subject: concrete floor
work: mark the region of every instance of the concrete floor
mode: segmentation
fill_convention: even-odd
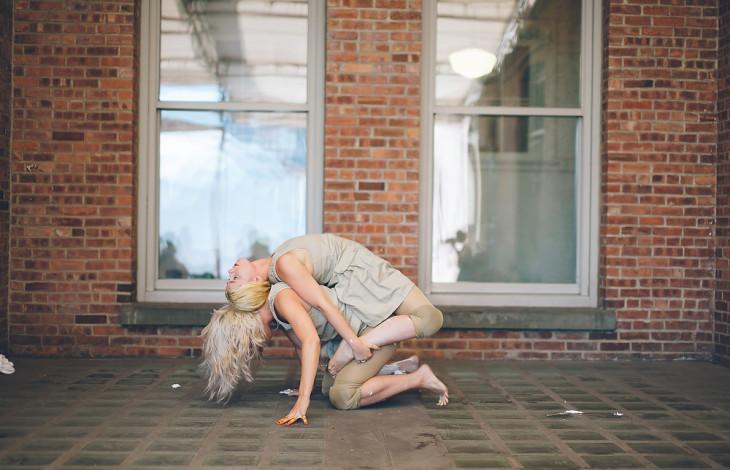
[[[509,468],[545,469],[604,468],[657,469],[730,468],[730,368],[699,362],[652,363],[464,361],[434,362],[434,369],[450,387],[452,401],[445,410],[434,407],[436,395],[411,392],[374,407],[356,411],[335,411],[320,393],[313,396],[309,425],[283,429],[273,422],[288,411],[294,399],[280,395],[279,390],[297,385],[297,364],[293,361],[269,360],[259,372],[256,384],[243,391],[237,400],[226,406],[208,403],[203,396],[194,361],[147,359],[119,360],[29,359],[15,358],[16,374],[0,376],[0,469],[116,467],[134,468],[193,467],[282,468],[286,467],[388,469]],[[547,416],[570,408],[585,414],[570,416]]]

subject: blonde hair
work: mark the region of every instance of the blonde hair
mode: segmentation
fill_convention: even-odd
[[[253,370],[261,355],[261,350],[266,342],[266,333],[260,317],[256,313],[248,311],[242,311],[229,304],[214,311],[208,325],[202,330],[203,348],[203,361],[200,366],[207,382],[205,392],[211,400],[218,402],[227,402],[242,379],[248,382],[253,382]]]
[[[238,310],[244,312],[255,312],[264,305],[267,300],[271,285],[269,281],[263,281],[257,282],[253,281],[244,284],[234,290],[230,290],[226,288],[225,294],[230,304]]]

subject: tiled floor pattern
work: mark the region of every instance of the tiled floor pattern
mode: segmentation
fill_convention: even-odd
[[[349,412],[335,411],[319,393],[312,398],[309,427],[280,428],[272,422],[287,412],[294,399],[278,394],[280,389],[297,386],[297,364],[292,361],[268,361],[259,371],[256,384],[243,390],[239,397],[226,407],[204,401],[195,361],[143,359],[125,360],[15,359],[17,374],[0,377],[0,468],[225,468],[299,468],[428,469],[432,468],[619,469],[665,469],[730,468],[730,368],[699,362],[650,363],[465,361],[448,361],[433,363],[434,369],[450,387],[452,400],[447,408],[435,408],[435,395],[408,393],[373,408]],[[571,408],[583,414],[549,416]]]

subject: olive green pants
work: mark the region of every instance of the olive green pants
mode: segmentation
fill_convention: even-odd
[[[331,402],[337,409],[356,409],[360,407],[361,387],[368,380],[377,375],[384,365],[389,362],[396,350],[395,344],[382,346],[372,354],[372,357],[364,363],[353,361],[349,362],[333,379],[328,373],[324,374],[322,390],[324,394],[329,396]],[[439,330],[443,323],[443,315],[438,309],[434,307],[418,287],[414,286],[404,301],[395,311],[394,315],[408,315],[414,323],[417,338],[430,336]]]

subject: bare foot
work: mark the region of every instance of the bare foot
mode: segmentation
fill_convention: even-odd
[[[419,359],[417,355],[413,355],[405,359],[384,365],[379,374],[380,375],[402,374],[415,372],[418,368],[419,364]]]
[[[439,399],[436,406],[444,406],[449,402],[448,390],[444,383],[437,378],[428,365],[424,364],[418,368],[417,373],[421,375],[421,379],[420,386],[428,391],[439,394]]]
[[[352,349],[345,341],[341,341],[335,353],[328,363],[327,369],[330,375],[334,376],[346,365],[354,358]]]

